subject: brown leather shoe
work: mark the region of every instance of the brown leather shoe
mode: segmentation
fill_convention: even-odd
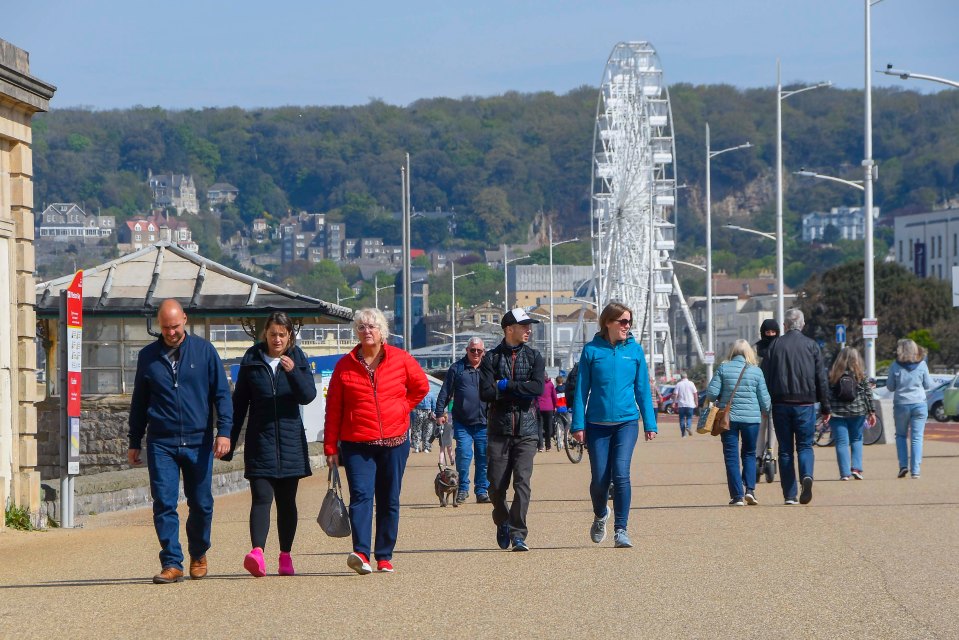
[[[161,572],[153,577],[153,583],[158,584],[166,584],[184,581],[184,575],[182,570],[174,567],[164,567]]]
[[[208,570],[206,557],[205,555],[195,559],[191,557],[189,571],[191,579],[203,579],[207,574]]]

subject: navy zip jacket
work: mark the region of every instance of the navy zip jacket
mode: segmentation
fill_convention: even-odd
[[[215,408],[218,437],[231,437],[233,414],[228,380],[219,356],[212,344],[203,338],[187,334],[180,346],[180,359],[176,376],[165,354],[169,349],[161,338],[142,349],[139,353],[129,418],[129,448],[141,450],[144,433],[149,441],[180,446],[198,446],[205,443],[212,445],[212,431]]]
[[[449,400],[453,400],[452,417],[455,423],[469,426],[476,425],[486,426],[487,422],[486,411],[486,403],[481,401],[479,393],[480,381],[479,365],[474,368],[469,363],[466,356],[452,365],[447,372],[443,384],[436,401],[436,413],[437,417],[445,415]]]
[[[249,416],[245,432],[244,462],[246,478],[301,478],[311,475],[305,432],[299,406],[311,403],[317,395],[316,385],[306,355],[299,347],[294,346],[284,354],[294,361],[294,369],[288,373],[278,364],[275,374],[264,358],[265,345],[261,343],[249,348],[241,361],[233,397],[233,414],[236,427],[231,438],[231,451],[224,459],[229,461],[238,442],[243,421]]]

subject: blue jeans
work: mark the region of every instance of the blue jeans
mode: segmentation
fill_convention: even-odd
[[[865,421],[865,416],[844,417],[832,416],[829,423],[831,429],[835,436],[836,455],[841,478],[850,477],[852,469],[861,472],[863,468],[863,428]]]
[[[918,403],[916,404],[894,405],[894,413],[897,455],[900,468],[908,468],[911,475],[919,475],[922,458],[923,436],[928,413],[927,403]]]
[[[632,454],[638,439],[638,420],[634,420],[616,425],[599,425],[587,422],[585,430],[585,438],[588,451],[591,471],[590,494],[592,500],[594,516],[600,518],[606,516],[610,482],[613,484],[614,529],[627,529],[631,499],[630,468]]]
[[[353,550],[370,558],[374,502],[375,497],[376,527],[374,553],[376,560],[391,560],[397,539],[400,508],[400,495],[402,479],[410,452],[410,442],[409,438],[400,445],[393,447],[340,441],[340,454],[349,485],[350,502],[349,513],[352,530]]]
[[[798,457],[799,478],[813,477],[814,463],[813,441],[815,432],[816,414],[814,405],[798,405],[774,404],[772,412],[775,432],[779,445],[778,459],[781,485],[785,499],[795,499],[799,493],[794,458]]]
[[[756,470],[757,466],[756,451],[759,428],[759,423],[747,423],[731,421],[729,430],[721,434],[725,465],[730,498],[737,499],[742,499],[746,493],[753,493],[757,476]],[[740,434],[742,438],[741,455],[739,449]]]
[[[692,426],[692,421],[695,409],[692,407],[678,407],[679,423],[682,436],[685,436],[687,432],[691,434]]]
[[[213,457],[212,442],[206,442],[197,446],[179,446],[147,440],[147,462],[153,501],[154,525],[161,548],[159,559],[163,568],[174,567],[182,570],[184,557],[179,538],[179,519],[177,511],[180,477],[182,472],[183,488],[189,511],[186,528],[190,558],[199,558],[205,555],[210,546],[210,536],[214,503],[211,486]]]
[[[489,484],[487,474],[487,426],[482,424],[466,425],[453,421],[453,436],[456,442],[455,457],[455,463],[459,479],[458,491],[468,493],[470,485],[469,469],[475,455],[474,488],[477,495],[488,494]]]

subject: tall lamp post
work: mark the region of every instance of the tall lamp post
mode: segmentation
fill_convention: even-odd
[[[336,303],[338,307],[341,302],[352,299],[356,299],[357,296],[350,296],[343,298],[340,297],[339,289],[337,287],[336,292]],[[339,343],[341,339],[340,329],[341,325],[337,323],[337,348],[339,348]]]
[[[380,287],[378,285],[378,273],[374,277],[374,291],[375,289],[374,298],[374,305],[377,309],[379,308],[378,299],[378,295],[380,291],[395,287],[395,284],[391,284]]]
[[[959,88],[959,82],[939,77],[916,73],[910,71],[895,69],[892,64],[888,64],[886,70],[876,70],[886,75],[897,76],[904,80],[912,78],[936,82],[957,88]]]
[[[574,238],[553,243],[552,225],[550,224],[548,229],[549,235],[549,319],[550,329],[549,352],[549,367],[555,366],[554,339],[554,291],[553,268],[553,248],[560,245],[573,242],[577,242],[579,238]]]
[[[781,62],[777,58],[777,89],[776,112],[777,141],[776,152],[776,256],[777,288],[781,293],[784,288],[783,276],[784,272],[783,221],[783,179],[782,140],[782,101],[789,97],[810,90],[831,86],[832,82],[825,82],[793,90],[783,91],[781,81]],[[779,297],[777,304],[777,321],[782,328],[785,313],[783,297]]]
[[[452,328],[451,363],[456,361],[456,312],[455,289],[455,283],[456,279],[475,275],[475,272],[471,271],[465,274],[455,275],[455,261],[451,261],[451,320]]]
[[[708,123],[706,123],[706,233],[707,255],[706,273],[707,321],[707,351],[709,352],[707,366],[707,379],[712,379],[713,371],[714,348],[712,303],[713,299],[712,268],[711,220],[711,159],[721,154],[731,151],[748,148],[752,146],[749,142],[739,145],[715,151],[711,151],[710,140],[710,131]]]

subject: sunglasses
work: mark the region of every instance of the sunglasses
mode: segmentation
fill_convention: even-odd
[[[632,320],[630,319],[618,319],[616,320],[611,321],[617,323],[622,327],[627,327],[631,326]]]
[[[482,354],[486,351],[483,349],[473,348],[469,348],[471,349],[468,349],[469,353],[476,354]]]

